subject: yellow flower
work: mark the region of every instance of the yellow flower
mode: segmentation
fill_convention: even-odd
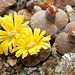
[[[0,17],[0,21],[1,25],[4,29],[5,30],[0,30],[0,43],[1,41],[0,48],[0,54],[3,54],[3,51],[5,55],[8,55],[8,49],[11,53],[12,51],[12,47],[16,47],[15,43],[15,39],[19,38],[22,33],[23,32],[27,29],[23,27],[25,27],[29,22],[30,21],[27,21],[21,25],[22,22],[24,18],[24,16],[19,15],[19,17],[15,11],[14,16],[14,20],[11,14],[8,15],[10,16],[5,15],[5,17],[1,18],[3,17]]]
[[[21,38],[16,41],[16,45],[18,46],[14,49],[13,48],[13,52],[17,51],[15,55],[16,57],[20,57],[22,54],[22,59],[24,59],[28,54],[33,55],[38,53],[38,51],[39,53],[41,48],[46,49],[47,49],[51,46],[47,43],[45,42],[51,40],[50,35],[45,37],[42,36],[46,33],[46,31],[42,31],[40,34],[40,29],[35,28],[34,30],[34,34],[31,29],[32,28],[27,28],[29,29],[25,32],[23,33],[26,35],[22,35]]]

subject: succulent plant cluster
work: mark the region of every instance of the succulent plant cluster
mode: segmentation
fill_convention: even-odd
[[[27,21],[24,23],[22,23],[24,18],[25,17],[21,15],[17,15],[16,11],[14,14],[14,16],[13,18],[11,14],[7,15],[9,16],[5,15],[4,17],[0,17],[0,22],[1,26],[5,29],[4,30],[0,30],[0,54],[4,54],[3,53],[6,55],[10,54],[8,52],[12,53],[15,52],[16,52],[15,56],[18,57],[20,57],[22,54],[22,59],[23,59],[27,56],[29,55],[27,54],[31,55],[38,54],[36,53],[40,52],[40,50],[41,48],[46,49],[47,49],[51,46],[47,43],[45,42],[48,41],[51,39],[50,36],[51,35],[44,37],[43,36],[46,32],[45,30],[41,32],[42,31],[38,28],[35,28],[33,32],[32,33],[32,29],[30,27],[26,27],[24,26],[28,25],[29,21]]]

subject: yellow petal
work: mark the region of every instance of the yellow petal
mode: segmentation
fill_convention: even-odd
[[[50,47],[50,44],[43,42],[44,43],[40,43],[40,45],[45,45],[46,47]]]
[[[37,54],[36,50],[33,48],[31,49],[29,49],[29,54],[32,55]]]
[[[36,49],[36,52],[40,52],[40,50],[38,49]]]
[[[8,42],[11,40],[8,39],[4,41],[1,43],[1,45],[2,49],[5,55],[8,55]]]
[[[39,29],[35,28],[34,31],[34,39],[37,44],[39,40],[39,38],[38,38],[40,33],[40,29],[38,28]]]
[[[23,51],[23,49],[21,49],[17,51],[15,55],[16,57],[20,57]]]
[[[50,36],[51,35],[47,36],[43,38],[42,38],[40,42],[48,41],[51,40]]]
[[[22,55],[22,59],[23,59],[28,55],[28,51],[26,50],[25,50]]]
[[[0,54],[3,54],[3,51],[1,45],[0,46]]]
[[[15,29],[17,30],[20,26],[24,18],[24,16],[20,15],[19,15],[16,20],[15,25]]]
[[[27,36],[23,34],[22,36],[21,34],[22,41],[24,38],[24,41],[27,37]]]
[[[22,37],[25,37],[25,40],[27,38],[30,39],[30,35],[32,39],[33,33],[31,28],[24,28],[25,30],[22,31],[23,36]],[[22,28],[23,29],[23,28]]]
[[[15,11],[14,16],[14,25],[16,29],[17,23],[17,13]]]
[[[21,39],[17,40],[16,39],[16,44],[17,46],[21,46],[21,47],[25,46],[25,42],[24,44],[25,41]]]
[[[14,16],[14,18],[17,18],[17,13],[15,11]]]
[[[16,40],[14,39],[11,40],[11,41],[13,48],[16,48],[16,42],[15,44]]]
[[[36,50],[37,49],[41,49],[41,47],[39,46],[35,46],[34,49]]]
[[[33,33],[31,28],[27,28],[27,32],[32,38],[32,33]]]
[[[8,35],[8,32],[1,30],[0,31],[0,35]]]
[[[39,41],[41,39],[46,32],[46,30],[45,30],[43,31],[42,31],[39,37]]]
[[[39,36],[40,32],[40,29],[39,28],[35,28],[34,31],[34,36],[37,36],[35,37]]]
[[[5,15],[5,17],[3,18],[1,18],[1,24],[3,28],[7,31],[11,31],[11,30],[13,27],[13,23],[11,22],[13,22],[10,17]],[[11,25],[10,26],[10,24],[11,24]]]
[[[6,55],[8,55],[8,44],[6,40],[4,47],[3,48],[5,56]]]
[[[49,48],[43,45],[40,46],[44,49],[48,49]]]
[[[10,31],[9,30],[6,23],[4,19],[2,19],[1,21],[1,25],[6,31]]]
[[[9,16],[13,22],[13,18],[11,13],[9,13]]]
[[[30,21],[27,21],[21,25],[20,28],[22,28],[29,24]]]
[[[27,28],[19,28],[19,31],[17,32],[24,34],[26,33]]]
[[[3,50],[5,44],[9,44],[7,43],[11,40],[7,39],[1,43],[1,46]]]
[[[7,39],[0,39],[0,43],[1,42],[5,40]]]
[[[9,37],[8,36],[0,36],[0,39],[4,39]]]
[[[11,31],[13,30],[13,21],[9,16],[5,16],[5,20],[6,26],[10,32]]]
[[[12,53],[20,49],[23,49],[21,47],[17,47],[13,49],[11,53]]]
[[[9,43],[8,44],[10,53],[12,53],[12,46],[11,42]]]

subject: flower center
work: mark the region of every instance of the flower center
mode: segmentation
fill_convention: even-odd
[[[72,34],[73,32],[73,36],[75,36],[75,31],[73,29]]]
[[[54,5],[51,5],[51,7],[52,7],[55,12],[56,10],[56,9]]]
[[[14,36],[16,33],[16,31],[12,31],[8,33],[8,36]]]
[[[27,47],[32,47],[35,43],[36,42],[31,42],[27,44]]]

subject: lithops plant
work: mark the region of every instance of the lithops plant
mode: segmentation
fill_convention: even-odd
[[[70,52],[75,52],[75,22],[71,22],[67,25],[66,26],[64,30],[64,32],[62,32],[56,37],[55,42],[57,44],[56,47],[59,53],[60,52],[62,54],[64,54]]]
[[[60,9],[53,5],[53,3],[52,3],[48,5],[50,6],[45,10],[47,11],[43,10],[42,10],[36,13],[32,16],[30,24],[33,30],[35,28],[40,28],[42,30],[46,30],[46,34],[44,35],[49,35],[53,36],[60,30],[68,23],[68,16],[65,11],[64,11],[61,9]]]
[[[34,34],[31,29],[32,28],[28,28],[28,30],[24,32],[26,34],[24,35],[20,38],[21,39],[16,40],[16,44],[17,46],[18,47],[14,48],[13,52],[17,51],[15,55],[16,57],[20,57],[22,54],[22,60],[21,60],[24,65],[27,66],[35,66],[36,65],[47,58],[48,58],[49,54],[50,55],[51,50],[50,46],[51,47],[49,42],[48,42],[51,38],[50,39],[50,35],[45,37],[42,36],[46,33],[46,31],[42,31],[40,34],[40,29],[35,28],[34,30]]]

